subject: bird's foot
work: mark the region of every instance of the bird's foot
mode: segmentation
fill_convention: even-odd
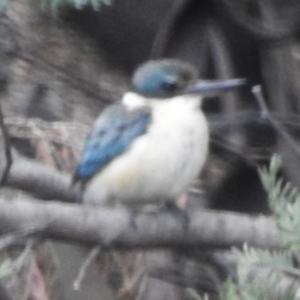
[[[180,207],[176,204],[178,203],[172,202],[174,201],[170,201],[166,203],[165,210],[170,213],[181,221],[185,227],[189,225],[190,220],[186,210],[184,209],[186,208]]]
[[[137,230],[137,226],[136,219],[137,211],[130,211],[129,214],[129,226],[133,228],[135,230]]]

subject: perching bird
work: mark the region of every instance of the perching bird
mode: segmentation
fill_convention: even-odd
[[[120,103],[111,106],[104,110],[97,120],[93,129],[86,143],[82,157],[73,177],[73,183],[81,182],[85,188],[83,197],[85,202],[94,204],[107,205],[118,203],[154,203],[176,199],[186,192],[203,167],[208,152],[209,132],[207,122],[201,108],[201,101],[204,96],[236,88],[244,84],[244,80],[236,79],[221,81],[198,81],[196,69],[184,62],[173,59],[163,59],[165,60],[149,61],[138,68],[133,77],[131,90],[125,93]]]

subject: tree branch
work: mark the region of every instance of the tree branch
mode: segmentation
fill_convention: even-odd
[[[0,233],[5,234],[22,230],[36,230],[42,233],[42,237],[78,242],[125,248],[170,247],[189,247],[228,248],[234,246],[240,247],[245,243],[254,246],[266,248],[282,248],[275,222],[265,217],[252,217],[244,215],[231,213],[206,211],[194,211],[188,214],[190,221],[188,225],[180,223],[178,219],[170,213],[162,212],[154,214],[143,212],[135,215],[124,209],[97,208],[75,204],[30,202],[25,200],[6,201],[0,198]],[[6,185],[31,192],[44,199],[59,200],[70,202],[76,202],[79,198],[79,192],[70,188],[70,175],[59,173],[34,161],[16,160],[12,167]]]
[[[6,126],[4,123],[4,119],[2,111],[2,107],[0,105],[0,126],[2,133],[2,135],[4,146],[5,157],[6,163],[5,167],[3,171],[2,177],[0,181],[0,186],[4,184],[6,182],[12,163],[12,158],[10,141]]]
[[[7,186],[23,190],[29,192],[42,199],[47,200],[60,200],[66,202],[80,202],[81,198],[80,191],[70,186],[71,182],[70,175],[62,173],[60,173],[37,162],[28,160],[15,160],[11,168],[6,184]]]
[[[300,157],[300,151],[298,145],[277,119],[273,117],[268,108],[262,93],[261,86],[257,85],[252,88],[252,92],[254,95],[260,107],[261,114],[261,118],[266,119],[269,121],[276,131],[276,132],[282,136],[282,137],[294,152]]]
[[[245,215],[233,213],[205,211],[192,211],[189,215],[189,224],[183,224],[173,215],[167,212],[153,213],[142,212],[133,216],[127,209],[121,209],[97,208],[83,205],[52,202],[40,203],[36,201],[20,200],[8,201],[0,198],[0,230],[2,234],[25,229],[35,229],[42,233],[41,237],[91,244],[96,244],[104,247],[129,248],[174,247],[185,248],[197,247],[208,248],[229,248],[233,246],[240,247],[245,243],[253,246],[265,248],[283,248],[276,225],[272,220],[266,217],[252,217]]]

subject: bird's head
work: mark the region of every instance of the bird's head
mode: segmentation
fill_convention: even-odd
[[[234,89],[245,84],[245,80],[241,79],[219,80],[206,80],[208,81],[198,80],[197,69],[188,63],[175,59],[163,59],[159,60],[155,60],[147,62],[139,67],[134,74],[132,82],[132,90],[135,94],[140,95],[146,98],[167,99],[183,95],[199,95],[203,97],[208,96],[214,96],[224,91]]]

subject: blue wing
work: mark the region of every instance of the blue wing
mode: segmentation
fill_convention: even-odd
[[[151,114],[148,107],[142,107],[128,112],[123,105],[114,105],[105,110],[96,122],[94,129],[87,141],[85,147],[81,161],[74,175],[73,181],[83,180],[84,181],[88,179],[105,166],[113,159],[127,150],[136,138],[146,133],[148,126],[151,121]]]

